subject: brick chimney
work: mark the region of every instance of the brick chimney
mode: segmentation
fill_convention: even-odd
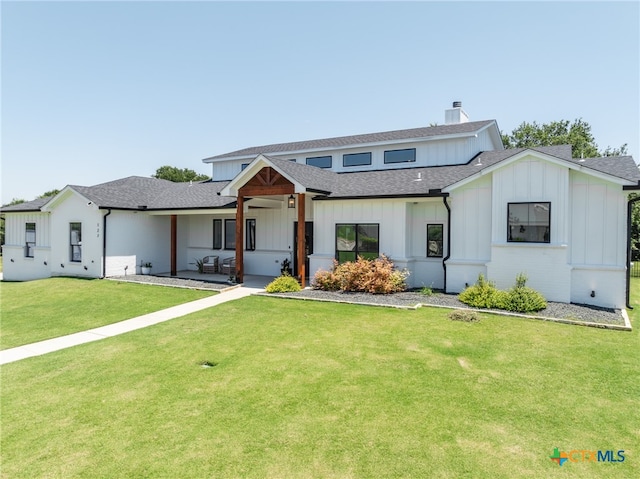
[[[462,108],[462,101],[454,101],[451,109],[445,110],[445,125],[465,123],[469,121],[469,118],[465,111]]]

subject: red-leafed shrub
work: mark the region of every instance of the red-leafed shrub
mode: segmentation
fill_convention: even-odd
[[[403,291],[406,289],[406,279],[409,273],[396,269],[392,261],[383,254],[379,258],[371,260],[360,257],[354,262],[350,261],[339,264],[335,260],[331,271],[320,270],[315,274],[312,284],[313,288],[329,291],[335,291],[364,292],[376,294],[385,294]]]

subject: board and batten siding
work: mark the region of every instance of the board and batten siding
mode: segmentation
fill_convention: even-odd
[[[571,297],[572,302],[596,304],[607,307],[623,308],[625,304],[626,258],[626,238],[627,232],[626,219],[626,196],[620,186],[585,174],[581,172],[572,171],[570,175],[571,193],[571,249],[570,253],[572,270]]]
[[[293,247],[294,224],[297,220],[297,207],[290,209],[284,200],[279,208],[251,208],[251,199],[246,204],[244,219],[256,219],[256,251],[244,251],[244,274],[250,274],[276,276],[280,274],[281,262],[287,258],[292,262]],[[218,256],[220,261],[226,258],[235,256],[235,250],[224,250],[224,221],[230,219],[235,220],[235,215],[229,213],[218,215],[191,215],[185,218],[187,235],[185,242],[188,260],[184,269],[196,270],[195,260],[211,255]],[[223,240],[221,249],[213,249],[213,219],[221,219],[223,224]],[[305,210],[306,221],[313,221],[313,203],[310,197],[306,195]],[[242,241],[246,249],[246,231]]]
[[[516,162],[508,165],[493,172],[492,242],[491,260],[487,265],[487,276],[501,289],[506,289],[514,285],[517,274],[524,273],[529,279],[527,285],[541,292],[550,301],[570,302],[571,269],[568,256],[569,174],[568,168],[530,155]],[[507,242],[508,219],[507,204],[519,202],[550,202],[550,243],[527,243]]]
[[[379,252],[393,260],[397,267],[402,268],[407,267],[409,260],[409,240],[407,236],[407,209],[406,200],[398,199],[378,200],[344,200],[318,201],[314,202],[314,254],[310,256],[310,270],[312,274],[319,269],[330,270],[335,256],[335,244],[336,224],[346,223],[361,224],[379,224]]]
[[[484,130],[477,135],[464,138],[442,139],[435,139],[394,144],[370,146],[360,146],[351,148],[319,150],[311,152],[276,155],[268,155],[278,159],[287,160],[294,160],[298,163],[305,164],[308,157],[332,156],[332,166],[330,170],[338,172],[349,172],[404,168],[409,167],[424,167],[462,164],[467,162],[481,151],[494,150],[495,146],[491,140],[488,130]],[[250,163],[254,158],[247,158],[239,160],[226,160],[222,159],[212,162],[212,176],[214,180],[230,180],[240,173],[242,164]],[[408,163],[384,164],[384,152],[388,150],[407,149],[416,148],[416,161]],[[372,152],[372,165],[351,166],[343,167],[343,154]]]
[[[466,286],[476,282],[479,274],[487,275],[486,264],[491,258],[492,204],[492,177],[488,175],[479,178],[460,188],[453,191],[448,201],[451,209],[451,246],[450,259],[446,262],[447,268],[447,292],[461,292]]]
[[[410,272],[408,282],[414,287],[427,287],[441,289],[444,285],[444,271],[442,263],[443,259],[447,254],[448,224],[447,211],[444,206],[442,198],[435,198],[424,201],[416,201],[407,203],[407,231],[409,258],[408,268]],[[427,228],[428,224],[441,224],[443,228],[443,257],[427,257]]]
[[[23,213],[5,213],[5,243],[3,247],[3,275],[5,279],[15,281],[22,281],[45,278],[50,276],[51,238],[50,214],[39,212],[25,212]],[[32,257],[26,257],[26,223],[36,223],[36,242]]]

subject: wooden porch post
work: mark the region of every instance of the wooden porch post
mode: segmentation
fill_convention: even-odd
[[[177,276],[177,215],[171,215],[171,236],[170,245],[171,243],[170,274],[172,276]]]
[[[298,272],[300,279],[301,287],[305,288],[306,269],[305,260],[305,193],[298,193],[297,197],[298,207],[297,232],[297,258]]]
[[[244,223],[243,207],[244,199],[244,195],[239,194],[237,198],[236,225],[236,235],[235,239],[236,243],[235,251],[236,267],[236,282],[243,282],[243,245]]]

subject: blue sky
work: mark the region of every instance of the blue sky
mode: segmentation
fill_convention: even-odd
[[[601,148],[628,143],[629,153],[640,162],[640,53],[639,2],[373,2],[18,2],[2,1],[2,204],[16,197],[29,200],[49,190],[70,184],[92,185],[132,175],[149,176],[164,164],[211,174],[201,159],[248,146],[417,127],[444,122],[444,110],[459,99],[472,120],[496,119],[501,130],[509,133],[522,122],[585,119]]]

